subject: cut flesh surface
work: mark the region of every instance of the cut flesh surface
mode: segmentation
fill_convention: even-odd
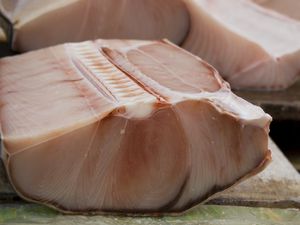
[[[182,0],[123,0],[55,0],[18,0],[14,1],[8,0],[2,0],[0,3],[0,10],[10,21],[14,26],[13,49],[20,51],[27,51],[66,42],[82,41],[99,38],[138,39],[156,39],[167,38],[176,43],[181,43],[188,32],[189,24],[189,17],[185,6]]]
[[[2,156],[10,179],[17,192],[26,199],[45,204],[66,212],[98,213],[109,212],[134,213],[162,213],[183,211],[241,180],[262,170],[270,159],[270,152],[267,147],[269,125],[271,117],[264,113],[262,109],[249,103],[233,94],[214,68],[200,59],[166,41],[139,41],[98,40],[79,43],[71,43],[34,51],[17,56],[0,59],[0,118],[2,142]]]
[[[12,48],[17,51],[22,52],[62,43],[89,40],[100,38],[133,39],[149,40],[167,38],[176,44],[199,56],[215,67],[234,89],[246,89],[275,90],[287,88],[296,82],[300,76],[300,21],[294,20],[299,14],[300,1],[296,0],[161,0],[96,0],[42,0],[1,0],[0,5],[0,12],[12,26],[12,34],[6,34],[7,40],[11,38]],[[265,8],[271,8],[285,14],[281,14]],[[0,33],[0,41],[6,37]]]
[[[263,8],[249,0],[230,0],[226,1],[218,0],[187,0],[186,2],[191,14],[191,30],[183,46],[183,47],[206,60],[218,69],[224,78],[230,83],[233,88],[239,89],[243,88],[264,89],[280,89],[288,87],[298,79],[300,74],[300,22]]]

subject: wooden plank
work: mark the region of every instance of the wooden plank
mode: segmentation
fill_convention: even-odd
[[[295,225],[299,224],[300,218],[300,211],[296,209],[282,209],[260,208],[225,206],[200,205],[181,215],[172,216],[154,217],[104,216],[95,216],[63,215],[45,207],[31,204],[27,204],[23,205],[0,205],[0,224],[13,225],[11,224],[26,225],[35,225],[39,224],[50,225],[122,225],[138,225],[142,224],[155,225],[201,225],[252,225],[256,224],[273,225]]]
[[[289,162],[274,143],[270,139],[269,146],[270,150],[271,148],[273,160],[267,168],[261,173],[225,191],[209,201],[208,204],[229,205],[256,206],[277,207],[284,208],[291,207],[300,208],[300,176],[293,166]],[[9,184],[2,166],[0,169],[0,202],[12,202],[18,200],[18,197]]]
[[[289,88],[285,90],[279,91],[273,91],[269,92],[261,91],[234,91],[237,95],[255,104],[260,106],[268,113],[272,116],[274,120],[300,120],[300,80]]]

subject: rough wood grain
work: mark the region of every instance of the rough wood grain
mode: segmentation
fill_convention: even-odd
[[[265,91],[235,91],[236,94],[252,103],[260,106],[268,113],[272,116],[274,120],[300,120],[300,80],[289,88],[285,90],[281,91],[263,92]]]
[[[300,208],[300,176],[293,166],[289,162],[274,143],[271,139],[268,145],[273,154],[273,160],[269,166],[260,174],[247,180],[211,199],[207,204],[230,205],[255,206],[277,207],[284,208],[294,207],[295,208]],[[9,184],[2,165],[0,169],[0,202],[13,202],[17,200],[20,200]]]
[[[273,225],[298,225],[300,220],[300,211],[296,209],[280,209],[260,208],[224,206],[200,205],[181,215],[158,217],[131,217],[109,216],[68,216],[60,214],[43,206],[39,206],[31,204],[27,204],[25,205],[4,205],[0,206],[0,224],[13,225],[11,224],[26,225],[35,225],[39,224],[52,225],[75,225],[79,224],[84,225],[136,225],[140,224],[155,225],[235,225],[252,225],[256,224]]]

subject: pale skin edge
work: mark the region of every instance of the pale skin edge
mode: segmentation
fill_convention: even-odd
[[[272,152],[268,149],[262,161],[259,165],[243,176],[235,181],[233,184],[228,187],[213,194],[206,199],[197,203],[196,205],[196,203],[191,207],[189,209],[183,210],[180,212],[162,212],[140,213],[132,213],[110,212],[105,212],[101,211],[95,212],[73,212],[65,210],[62,209],[50,204],[45,203],[47,202],[42,202],[28,198],[25,196],[15,188],[14,183],[12,182],[7,163],[6,162],[4,163],[8,174],[8,178],[13,188],[18,195],[25,200],[29,202],[36,203],[40,205],[43,205],[53,209],[61,213],[71,215],[106,215],[119,216],[117,215],[124,216],[144,217],[149,216],[179,216],[189,212],[191,210],[198,206],[199,204],[203,204],[214,198],[218,197],[223,191],[228,190],[234,187],[243,181],[259,173],[265,169],[269,164],[272,160],[271,153]]]

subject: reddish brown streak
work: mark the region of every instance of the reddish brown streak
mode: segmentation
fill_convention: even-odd
[[[103,47],[101,48],[103,52],[105,57],[113,64],[119,69],[132,80],[142,88],[149,93],[157,98],[158,101],[162,104],[168,104],[168,102],[167,97],[164,96],[160,94],[152,88],[151,88],[131,74],[122,67],[122,62],[126,63],[129,63],[121,53],[117,51],[106,47]],[[118,62],[119,59],[121,62]],[[118,58],[118,60],[115,59]]]

